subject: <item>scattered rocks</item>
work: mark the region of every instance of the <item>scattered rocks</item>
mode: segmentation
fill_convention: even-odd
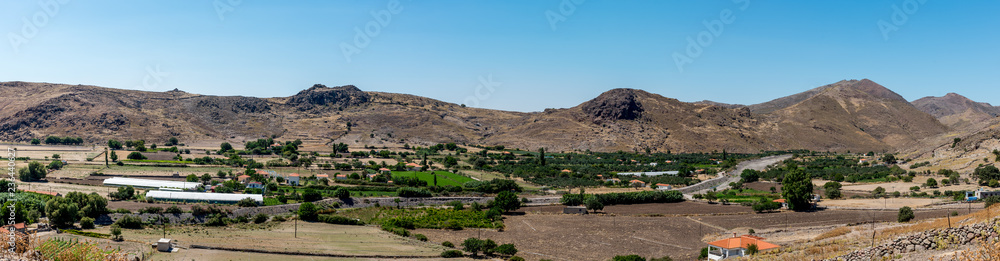
[[[998,240],[996,228],[1000,226],[1000,220],[987,223],[981,223],[958,227],[943,229],[935,229],[916,234],[900,237],[889,243],[852,252],[846,255],[836,257],[828,260],[869,260],[875,257],[891,257],[900,254],[945,248],[955,245],[962,245],[973,244],[979,240],[989,239],[990,240]]]

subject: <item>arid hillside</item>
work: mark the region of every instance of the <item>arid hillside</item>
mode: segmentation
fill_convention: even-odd
[[[197,95],[177,90],[166,92],[148,92],[79,85],[15,82],[0,83],[0,140],[21,141],[53,135],[83,137],[87,143],[101,143],[109,138],[138,139],[159,143],[172,136],[187,140],[229,140],[234,142],[271,136],[317,143],[343,142],[353,145],[418,145],[445,142],[505,146],[532,150],[543,147],[551,151],[585,150],[606,151],[653,151],[692,152],[710,151],[753,152],[760,150],[801,149],[846,151],[895,150],[944,133],[947,128],[932,116],[919,110],[891,90],[866,79],[839,82],[759,105],[743,106],[707,102],[689,103],[636,89],[613,89],[575,107],[528,113],[473,108],[412,95],[363,91],[355,86],[330,87],[315,85],[291,97],[269,98]]]

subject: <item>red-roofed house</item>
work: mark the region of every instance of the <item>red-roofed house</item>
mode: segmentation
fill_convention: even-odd
[[[658,190],[671,190],[672,188],[673,187],[669,184],[665,184],[659,183],[657,185],[656,183],[657,189]]]
[[[380,168],[379,171],[380,173],[385,174],[391,174],[391,170],[387,168]]]
[[[250,176],[248,175],[241,175],[237,177],[237,180],[240,182],[247,182],[245,181],[249,180]]]
[[[646,186],[645,182],[638,180],[631,180],[629,185],[641,187],[645,187]]]
[[[343,180],[347,179],[347,175],[345,174],[339,174],[334,177],[339,180]]]
[[[564,169],[562,170],[561,171],[561,172],[566,173],[571,173],[572,171],[568,169]]]
[[[422,167],[421,165],[414,163],[408,163],[404,165],[409,169],[407,170],[414,171],[419,171]]]
[[[296,173],[291,173],[287,178],[287,183],[290,185],[299,185],[299,181],[300,175]]]
[[[317,180],[323,179],[327,179],[327,180],[329,179],[329,175],[327,174],[319,174],[317,175],[316,176]]]
[[[750,235],[736,236],[734,233],[734,237],[708,243],[709,245],[709,260],[719,260],[732,257],[739,257],[748,256],[747,248],[752,244],[757,246],[757,249],[762,252],[768,250],[780,248],[780,246],[763,241],[764,238]]]
[[[24,223],[18,223],[11,225],[7,225],[0,227],[5,233],[9,233],[12,227],[16,232],[25,233],[26,231],[26,224]]]
[[[776,199],[772,201],[775,202],[780,203],[783,208],[787,208],[788,207],[787,202],[785,199]]]

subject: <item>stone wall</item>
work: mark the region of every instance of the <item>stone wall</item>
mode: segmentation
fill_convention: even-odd
[[[912,235],[900,237],[889,243],[852,252],[846,255],[827,260],[869,260],[882,257],[892,258],[895,255],[928,250],[943,249],[958,245],[963,245],[974,244],[981,240],[998,240],[998,228],[1000,228],[1000,220],[995,220],[991,222],[980,223],[958,227],[942,229],[935,229]]]

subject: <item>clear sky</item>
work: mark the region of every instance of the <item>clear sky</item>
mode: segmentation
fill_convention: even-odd
[[[978,101],[1000,104],[1000,5],[1000,1],[879,0],[861,1],[616,1],[583,0],[447,1],[266,1],[248,0],[164,1],[88,1],[44,0],[40,1],[3,1],[0,5],[0,81],[47,82],[162,91],[177,88],[191,93],[269,97],[290,96],[317,83],[332,86],[353,84],[364,90],[412,94],[487,108],[522,111],[572,107],[612,88],[636,88],[685,101],[709,100],[745,104],[759,103],[845,79],[872,79],[911,100],[957,92]]]

